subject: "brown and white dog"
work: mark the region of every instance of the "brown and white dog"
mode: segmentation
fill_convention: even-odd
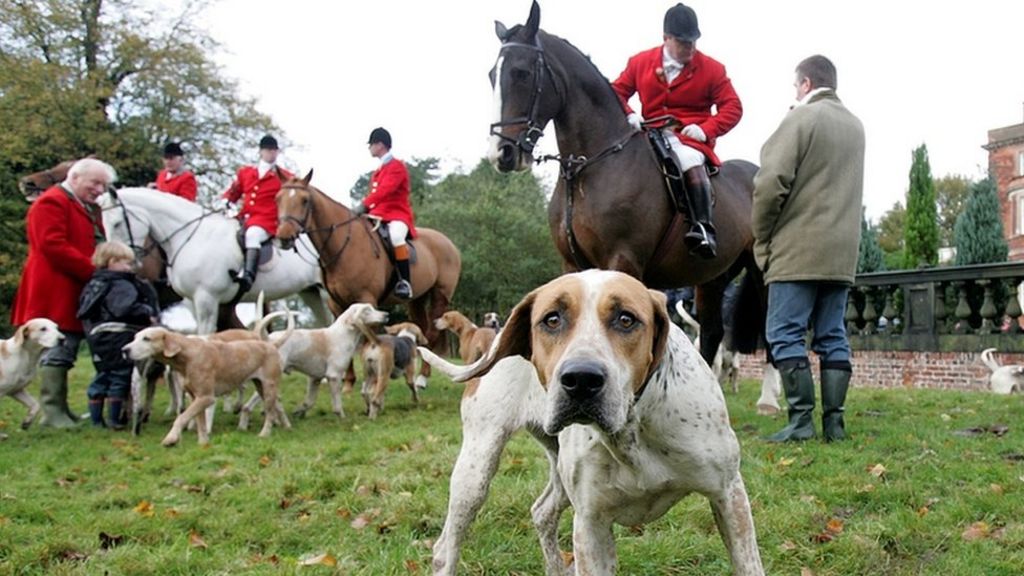
[[[994,348],[987,348],[981,352],[981,361],[990,371],[989,382],[989,386],[993,393],[1006,395],[1024,392],[1024,366],[1018,365],[1011,365],[1003,366],[991,356],[997,350]]]
[[[44,350],[57,346],[64,337],[55,322],[45,318],[35,318],[26,322],[17,329],[12,337],[0,342],[0,397],[9,396],[21,403],[28,409],[28,413],[21,423],[21,429],[28,429],[40,411],[39,403],[28,393],[26,389],[35,376],[40,357]]]
[[[459,339],[459,352],[463,363],[467,364],[475,361],[484,355],[497,335],[497,331],[493,328],[479,327],[458,311],[451,310],[446,312],[439,318],[435,320],[435,327],[439,330],[448,330],[457,335]]]
[[[460,368],[421,348],[425,361],[458,381],[482,376],[478,389],[462,398],[463,443],[451,476],[449,506],[444,528],[433,549],[434,575],[455,575],[462,540],[486,496],[508,438],[519,429],[528,429],[548,452],[551,472],[548,485],[531,509],[549,576],[567,574],[556,531],[564,508],[574,506],[572,574],[610,575],[616,572],[617,558],[613,536],[613,523],[634,526],[656,520],[687,494],[698,491],[709,499],[717,525],[731,558],[734,575],[763,575],[748,498],[740,472],[740,447],[733,432],[720,386],[683,331],[669,321],[664,294],[646,289],[639,281],[619,272],[590,270],[562,276],[528,294],[515,308],[495,345],[475,364]]]
[[[204,445],[209,442],[209,429],[206,422],[206,409],[215,403],[216,397],[236,390],[249,380],[254,380],[266,406],[264,424],[259,436],[269,436],[275,419],[288,428],[287,418],[278,400],[278,388],[281,376],[281,367],[278,349],[282,342],[274,344],[260,340],[221,341],[209,337],[185,336],[160,327],[142,329],[122,350],[135,361],[153,358],[184,376],[184,387],[194,400],[176,419],[162,442],[163,446],[171,446],[179,442],[182,429],[194,418],[198,420],[196,428],[199,444]],[[238,427],[245,429],[248,425],[249,414],[243,409]],[[293,314],[287,313],[288,321],[286,335],[294,330]]]
[[[488,312],[484,314],[482,326],[488,328],[490,328],[496,331],[500,331],[502,326],[500,317],[498,313],[494,312]]]
[[[419,328],[413,323],[405,322],[386,327],[387,334],[380,335],[369,329],[363,329],[366,340],[362,347],[361,354],[364,371],[364,381],[362,387],[362,394],[370,419],[375,419],[383,407],[384,395],[390,380],[404,374],[406,383],[412,394],[414,404],[418,404],[418,388],[415,383],[417,350],[417,345],[427,345],[427,340]]]

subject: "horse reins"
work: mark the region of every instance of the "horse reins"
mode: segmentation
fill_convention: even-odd
[[[180,232],[193,224],[197,224],[214,212],[208,212],[204,211],[197,217],[186,222],[166,236],[163,240],[153,238],[155,242],[150,248],[140,247],[135,243],[131,227],[131,221],[127,207],[119,198],[115,190],[111,189],[109,193],[115,202],[113,208],[120,208],[128,235],[130,246],[140,259],[150,253],[154,247],[169,241]],[[169,259],[165,258],[165,264],[169,267],[173,267],[177,257],[180,253],[182,248],[190,241],[199,230],[199,226],[195,225],[181,246]]]
[[[308,202],[302,220],[288,214],[279,217],[280,220],[294,223],[301,233],[309,234],[329,231],[323,241],[323,246],[327,246],[336,229],[343,226],[347,228],[346,238],[339,249],[326,261],[321,250],[317,250],[319,263],[322,271],[327,271],[341,256],[351,241],[352,231],[351,223],[359,219],[359,216],[354,216],[346,220],[322,227],[310,229],[306,227],[312,211],[312,202]],[[371,243],[376,255],[377,251],[376,243]],[[281,189],[294,188],[294,186],[286,186]]]

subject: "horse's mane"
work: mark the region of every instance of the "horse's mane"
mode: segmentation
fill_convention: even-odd
[[[204,207],[196,203],[177,196],[154,189],[141,187],[127,187],[116,190],[117,195],[127,194],[129,197],[133,196],[156,199],[161,202],[165,202],[173,205],[175,210],[183,213],[190,218],[197,218],[203,213],[207,211]]]

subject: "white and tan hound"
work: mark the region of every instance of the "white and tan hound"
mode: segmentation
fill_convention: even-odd
[[[533,521],[539,533],[547,575],[612,575],[618,566],[612,524],[632,526],[656,520],[687,494],[695,491],[708,497],[736,575],[763,575],[748,498],[740,472],[740,451],[717,380],[682,331],[668,320],[665,296],[622,273],[593,270],[562,276],[530,293],[516,307],[489,353],[471,366],[458,367],[422,348],[423,359],[458,381],[482,376],[478,386],[462,398],[463,443],[451,476],[448,512],[443,531],[433,547],[434,575],[455,575],[462,540],[485,499],[503,449],[512,433],[524,428],[531,432],[548,452],[550,471],[549,483],[532,508]],[[567,567],[558,547],[557,528],[562,511],[573,505],[573,566]]]
[[[435,327],[439,330],[448,330],[457,335],[459,339],[459,351],[462,361],[467,364],[477,360],[489,349],[497,334],[496,329],[485,327],[479,327],[458,311],[451,310],[446,312],[439,318],[435,320]]]
[[[34,378],[40,358],[44,350],[57,346],[64,337],[55,322],[45,318],[35,318],[26,322],[17,329],[11,338],[0,341],[0,397],[9,396],[22,404],[29,410],[21,425],[21,429],[28,429],[40,411],[39,403],[25,390]]]

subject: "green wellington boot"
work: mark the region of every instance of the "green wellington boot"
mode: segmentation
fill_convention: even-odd
[[[812,374],[807,360],[803,359],[796,362],[789,362],[783,361],[778,368],[788,404],[789,423],[784,429],[764,439],[771,442],[803,441],[816,437],[813,422],[813,413],[815,402],[815,392]]]
[[[844,405],[852,373],[848,367],[843,369],[828,368],[822,367],[821,372],[821,393],[823,413],[822,421],[823,427],[823,435],[826,442],[844,440],[848,437],[845,432],[844,413]]]
[[[39,425],[57,428],[69,428],[77,425],[77,421],[71,417],[67,402],[67,391],[68,385],[67,381],[69,369],[64,367],[43,365],[38,370],[40,377],[40,402],[43,414]]]

